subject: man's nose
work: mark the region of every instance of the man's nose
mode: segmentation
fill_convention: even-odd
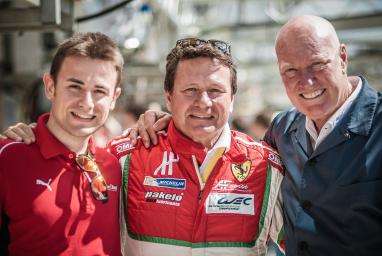
[[[90,109],[94,107],[94,101],[93,96],[91,91],[85,91],[81,96],[80,102],[80,106],[84,108],[85,109]]]
[[[212,101],[207,91],[203,91],[203,92],[198,93],[195,102],[195,104],[200,107],[210,107],[212,105]]]
[[[313,86],[314,84],[315,77],[313,72],[309,70],[302,70],[300,74],[300,84],[303,86]]]

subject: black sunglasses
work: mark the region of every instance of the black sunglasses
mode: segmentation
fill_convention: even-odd
[[[101,173],[99,168],[94,159],[88,155],[84,154],[81,154],[76,157],[76,162],[83,172],[84,174],[87,178],[91,186],[92,193],[95,199],[101,201],[103,202],[101,203],[105,203],[108,201],[108,197],[107,184],[104,178]]]
[[[184,38],[186,39],[181,39],[176,42],[176,46],[179,47],[184,48],[192,46],[193,47],[203,46],[204,45],[209,44],[218,49],[225,54],[230,55],[231,53],[229,44],[223,41],[219,40],[215,40],[213,39],[207,40],[196,38]]]

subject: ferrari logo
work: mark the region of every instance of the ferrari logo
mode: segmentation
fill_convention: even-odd
[[[249,160],[247,160],[241,164],[232,164],[231,167],[232,172],[235,178],[240,182],[244,181],[246,179],[249,174],[251,167],[251,161]]]

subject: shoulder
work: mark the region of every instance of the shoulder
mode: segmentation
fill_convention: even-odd
[[[236,131],[232,131],[232,141],[234,145],[231,145],[231,148],[235,147],[238,153],[247,155],[252,158],[254,157],[258,159],[262,159],[262,161],[266,161],[270,163],[274,167],[281,171],[280,172],[284,173],[283,168],[283,164],[279,155],[275,149],[274,149],[264,141],[259,142],[255,141],[247,135]]]
[[[11,140],[7,139],[7,140],[0,141],[0,157],[2,158],[11,155],[15,156],[13,155],[16,153],[21,153],[30,148],[30,145],[28,145],[22,142],[18,142]]]
[[[295,108],[291,108],[290,110],[281,112],[274,118],[271,124],[271,128],[277,128],[277,129],[285,131],[289,129],[293,123],[297,121],[302,117],[305,116]]]
[[[112,154],[119,159],[122,157],[127,155],[136,151],[145,150],[146,150],[140,137],[137,138],[137,142],[133,145],[130,138],[125,138],[117,137],[109,142],[107,146],[107,150]],[[158,132],[157,134],[159,143],[167,139],[167,133],[165,132]]]

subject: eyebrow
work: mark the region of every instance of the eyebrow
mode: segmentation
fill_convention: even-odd
[[[69,78],[65,81],[67,81],[83,85],[84,85],[86,84],[82,81],[75,78]],[[98,84],[96,85],[95,86],[95,87],[100,89],[109,90],[107,87],[101,84],[100,85]]]
[[[67,80],[67,81],[77,83],[83,85],[84,85],[84,82],[80,80],[74,78],[70,78],[68,79]]]

